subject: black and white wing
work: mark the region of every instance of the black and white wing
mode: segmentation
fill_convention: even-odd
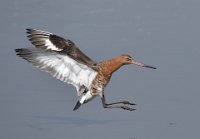
[[[27,29],[27,36],[33,45],[38,48],[47,49],[52,50],[59,51],[62,53],[66,54],[73,59],[94,69],[95,69],[96,62],[91,59],[80,50],[75,44],[75,43],[70,40],[67,40],[63,38],[53,34],[49,32],[44,31],[35,29],[29,29],[31,28]]]
[[[78,95],[81,95],[82,92],[80,90],[83,85],[89,89],[91,84],[95,77],[97,73],[96,71],[87,66],[83,64],[78,62],[67,55],[65,54],[60,54],[59,52],[52,50],[43,49],[39,48],[23,48],[21,49],[17,49],[15,50],[18,56],[19,56],[31,63],[40,69],[49,73],[56,78],[64,82],[71,84],[75,87],[76,87]]]

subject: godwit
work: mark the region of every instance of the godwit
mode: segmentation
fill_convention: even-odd
[[[111,77],[113,72],[114,72],[122,66],[125,65],[132,64],[140,66],[149,68],[156,69],[155,67],[140,63],[136,61],[130,56],[126,54],[101,62],[97,62],[91,59],[82,52],[71,40],[67,40],[63,38],[48,32],[40,30],[32,29],[27,29],[27,36],[31,42],[37,48],[26,48],[16,49],[16,54],[31,63],[36,67],[51,74],[54,77],[62,81],[72,85],[76,88],[78,97],[79,95],[80,97],[73,110],[77,110],[81,105],[90,101],[96,96],[100,96],[102,101],[103,107],[106,108],[121,108],[125,110],[129,110],[132,111],[136,109],[127,106],[129,105],[136,105],[127,101],[122,101],[111,103],[106,103],[104,92],[104,89]]]

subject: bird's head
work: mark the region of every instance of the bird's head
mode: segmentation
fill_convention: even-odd
[[[130,55],[124,54],[120,56],[120,58],[122,61],[123,65],[133,64],[139,66],[149,68],[156,69],[156,67],[151,66],[144,64],[141,63],[134,60]]]

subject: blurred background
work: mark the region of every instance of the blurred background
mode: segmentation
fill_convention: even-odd
[[[2,0],[0,6],[0,40],[1,44],[0,59],[1,70],[0,75],[0,139],[42,139],[46,138],[51,139],[61,139],[66,138],[77,139],[81,138],[96,139],[177,139],[199,138],[200,125],[200,100],[200,60],[200,0],[169,0],[165,1],[153,0],[59,0],[55,1],[51,0]],[[108,102],[112,102],[120,100],[128,100],[137,104],[136,111],[131,112],[118,109],[104,109],[98,97],[94,100],[81,107],[77,112],[72,110],[78,99],[74,88],[55,79],[48,74],[37,69],[25,61],[15,55],[14,48],[33,47],[26,37],[25,28],[34,28],[44,30],[72,40],[79,46],[82,51],[92,58],[99,61],[112,58],[121,54],[130,54],[136,60],[157,67],[157,71],[134,66],[125,66],[113,75],[111,81],[105,90],[105,94]]]

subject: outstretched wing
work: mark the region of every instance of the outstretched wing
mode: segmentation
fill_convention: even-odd
[[[70,40],[67,40],[63,38],[53,34],[52,33],[40,30],[32,29],[28,28],[30,29],[27,29],[27,36],[33,45],[35,45],[35,47],[44,49],[48,49],[52,50],[59,51],[62,53],[66,54],[73,59],[94,69],[95,69],[96,62],[91,59],[82,52],[75,44],[75,43]]]
[[[39,48],[24,48],[20,49],[15,50],[18,56],[19,56],[31,63],[40,69],[49,73],[56,78],[64,82],[71,84],[76,87],[79,96],[81,93],[81,87],[84,86],[88,88],[90,88],[90,86],[97,73],[97,72],[87,66],[76,61],[67,55],[65,54],[60,54],[60,53],[56,51],[43,49]]]

